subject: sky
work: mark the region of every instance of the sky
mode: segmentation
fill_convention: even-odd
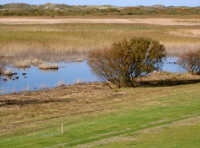
[[[107,5],[124,6],[135,6],[140,5],[149,6],[159,4],[159,5],[172,6],[200,6],[200,0],[0,0],[0,4],[13,3],[23,3],[36,4],[53,3],[65,4],[72,5]]]

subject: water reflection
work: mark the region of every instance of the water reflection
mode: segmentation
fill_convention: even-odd
[[[77,81],[82,82],[89,82],[98,81],[97,77],[92,73],[86,61],[81,62],[65,63],[63,62],[59,63],[59,69],[57,70],[41,70],[36,67],[32,66],[28,69],[18,69],[11,66],[6,67],[12,70],[12,71],[17,72],[17,77],[13,76],[10,80],[3,77],[0,80],[0,88],[1,92],[0,93],[6,93],[17,92],[25,90],[37,90],[43,88],[49,88],[57,86],[63,84],[73,84],[77,82]]]
[[[164,71],[174,73],[185,73],[188,71],[182,67],[182,66],[178,64],[178,59],[179,61],[178,57],[168,57],[163,60],[163,65],[161,69],[161,71]]]
[[[81,61],[83,62],[79,62],[65,63],[64,62],[58,63],[59,69],[47,70],[40,70],[39,68],[32,66],[30,68],[26,69],[18,69],[11,66],[7,66],[7,69],[11,69],[12,71],[17,73],[18,74],[11,77],[0,77],[0,94],[12,93],[13,92],[18,92],[26,90],[38,90],[42,88],[49,88],[64,84],[73,84],[77,82],[90,82],[99,81],[95,74],[92,73],[90,68],[87,63],[87,61]],[[168,57],[163,60],[164,63],[161,70],[162,71],[177,73],[183,73],[188,72],[183,68],[177,64],[178,58],[176,57]]]

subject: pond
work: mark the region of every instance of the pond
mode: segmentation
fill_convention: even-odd
[[[163,60],[163,65],[160,71],[164,71],[172,73],[186,73],[187,71],[187,70],[178,64],[178,62],[179,58],[177,57],[168,57]]]
[[[0,82],[0,94],[4,94],[8,93],[17,92],[28,90],[38,90],[42,88],[49,88],[58,86],[64,84],[73,84],[79,82],[91,82],[98,81],[98,79],[91,71],[89,66],[87,65],[87,61],[82,61],[84,62],[78,62],[66,63],[62,62],[58,63],[59,69],[57,70],[41,70],[37,67],[31,66],[31,68],[25,69],[18,69],[11,66],[7,66],[7,69],[9,69],[17,73],[17,75],[12,77],[12,79],[8,80],[7,80],[3,77],[1,77]]]
[[[100,81],[96,76],[91,70],[87,63],[87,61],[84,61],[80,62],[74,62],[68,63],[62,62],[58,63],[59,69],[57,70],[52,71],[52,70],[48,71],[40,70],[39,68],[32,66],[30,68],[26,69],[18,69],[10,65],[5,68],[10,69],[13,71],[17,73],[17,75],[12,77],[11,79],[7,79],[4,77],[0,77],[0,94],[4,94],[23,91],[28,90],[32,91],[34,90],[38,90],[44,88],[50,88],[58,86],[64,84],[74,84],[78,82],[91,82]],[[176,57],[169,57],[164,60],[163,68],[160,70],[163,71],[175,73],[182,73],[187,72],[186,70],[179,65],[177,63],[178,58]]]

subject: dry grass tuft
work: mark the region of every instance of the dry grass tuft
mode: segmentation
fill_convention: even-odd
[[[58,64],[54,64],[44,63],[40,65],[39,64],[39,68],[42,70],[58,70],[59,68]]]
[[[31,61],[32,60],[20,60],[22,61],[17,61],[14,63],[14,67],[18,68],[27,69],[25,68],[30,68],[32,64]]]
[[[168,55],[177,56],[183,55],[182,54],[187,52],[190,51],[197,51],[200,47],[200,41],[198,44],[197,42],[191,43],[186,43],[188,42],[184,43],[178,43],[180,42],[175,43],[171,42],[173,43],[165,43],[165,44],[167,51]]]
[[[150,74],[150,75],[142,77],[137,78],[136,81],[137,82],[139,86],[157,86],[155,87],[164,86],[168,86],[175,85],[186,84],[199,83],[200,81],[200,76],[198,75],[194,75],[190,73],[180,74],[177,73],[177,74],[165,72],[154,72]]]
[[[159,81],[168,80],[175,80],[173,81],[178,80],[196,80],[200,79],[200,76],[198,75],[194,75],[189,73],[181,74],[177,73],[176,75],[176,73],[160,72],[152,72],[149,76],[141,77],[136,80],[141,81],[146,81],[161,80]]]
[[[42,60],[38,59],[34,58],[36,59],[28,59],[22,60],[24,59],[14,60],[12,65],[17,68],[21,68],[23,69],[30,68],[32,65],[37,66],[38,66],[44,63]]]

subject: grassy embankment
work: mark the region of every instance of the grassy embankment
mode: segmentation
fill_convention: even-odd
[[[59,87],[51,90],[42,90],[38,92],[27,92],[19,94],[6,95],[0,97],[1,102],[0,109],[0,147],[13,148],[21,148],[25,147],[34,148],[42,148],[47,147],[51,148],[70,147],[78,147],[82,148],[87,147],[97,148],[102,147],[134,147],[150,147],[179,147],[183,148],[200,146],[200,137],[198,133],[200,132],[200,120],[199,115],[200,95],[199,91],[200,87],[199,83],[186,85],[155,87],[151,86],[145,87],[114,89],[110,89],[99,82],[99,84],[88,84]],[[63,134],[62,127],[63,122]]]
[[[31,57],[46,60],[61,60],[72,55],[86,53],[91,50],[108,47],[115,41],[122,40],[120,39],[136,36],[153,38],[153,39],[161,41],[167,48],[168,54],[179,54],[185,51],[199,48],[200,35],[198,30],[200,29],[199,26],[162,26],[158,25],[138,24],[71,24],[33,25],[5,25],[1,24],[0,27],[0,55],[5,57],[7,62],[18,57],[21,59]]]
[[[200,146],[200,138],[199,134],[200,130],[200,108],[199,110],[200,102],[200,83],[194,84],[174,86],[163,85],[162,87],[156,87],[150,86],[133,88],[111,89],[101,83],[96,83],[92,84],[80,84],[69,86],[65,86],[49,90],[43,90],[36,92],[29,92],[0,96],[0,147],[13,148],[42,148],[46,147],[50,148],[77,147],[83,148],[85,147],[98,148],[103,147],[112,148],[116,147],[120,148],[129,147],[137,148],[156,147],[179,147],[183,148],[192,147],[196,148]],[[180,76],[169,75],[170,79],[177,80]],[[189,78],[186,74],[183,79]],[[63,131],[62,129],[63,122]]]

